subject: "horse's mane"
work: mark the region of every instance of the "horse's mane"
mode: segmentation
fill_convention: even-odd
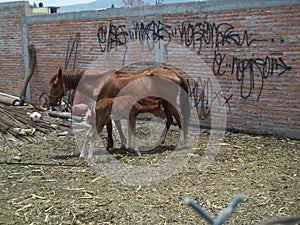
[[[84,75],[85,71],[86,70],[80,70],[72,71],[66,70],[68,71],[63,71],[63,76],[66,77],[73,77],[78,76],[82,77]]]
[[[148,68],[146,69],[138,70],[126,71],[122,70],[124,69],[118,70],[115,72],[115,77],[120,79],[121,78],[127,78],[139,75],[139,76],[143,74],[147,74],[147,72],[151,71],[152,68]]]
[[[156,73],[156,74],[169,72],[174,73],[179,76],[183,75],[184,73],[183,71],[176,68],[169,67],[165,66],[160,66],[158,67],[150,67],[145,69],[128,71],[129,70],[125,71],[123,69],[117,70],[115,73],[116,78],[125,78],[138,75],[139,76],[143,75],[148,75],[152,73]]]
[[[79,70],[73,71],[65,70],[67,71],[63,71],[63,76],[65,77],[72,78],[76,78],[76,80],[78,76],[81,77],[84,75],[85,71],[86,70]],[[54,73],[49,79],[49,83],[50,85],[54,83],[55,80],[58,76],[58,72]]]

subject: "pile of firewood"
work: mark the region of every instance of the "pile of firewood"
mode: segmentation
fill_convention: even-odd
[[[10,134],[17,138],[24,140],[30,141],[33,139],[29,138],[36,132],[34,131],[39,131],[45,133],[51,129],[50,123],[49,123],[42,118],[39,122],[33,122],[30,118],[28,110],[24,110],[24,108],[15,107],[11,106],[7,106],[0,104],[0,132],[2,132],[2,134]]]

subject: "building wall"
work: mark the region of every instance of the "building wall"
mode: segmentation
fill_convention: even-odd
[[[49,11],[50,9],[46,7],[43,7],[39,8],[33,8],[32,12],[33,10],[33,13],[39,13],[44,14],[51,13]]]
[[[281,135],[293,138],[300,138],[300,86],[299,82],[300,52],[299,38],[300,34],[300,4],[296,1],[237,1],[233,1],[219,1],[195,2],[132,8],[112,9],[50,15],[26,16],[25,23],[27,34],[27,43],[35,46],[37,54],[37,63],[31,83],[31,97],[33,101],[44,91],[49,91],[48,82],[49,76],[61,67],[69,69],[85,69],[89,70],[115,68],[137,62],[150,61],[158,61],[170,64],[184,70],[189,81],[190,93],[194,110],[203,125],[210,125],[213,114],[212,108],[217,104],[227,110],[227,128],[250,132]],[[22,45],[19,39],[16,46],[16,39],[6,37],[13,30],[16,35],[23,29],[1,27],[0,47],[7,46],[2,40],[9,40],[9,45],[14,46],[9,55],[0,55],[0,62],[4,69],[0,71],[1,91],[17,94],[16,89],[12,90],[7,84],[15,82],[15,87],[19,89],[24,74],[22,54]],[[1,18],[9,24],[23,21],[16,8],[9,20],[5,15]],[[6,74],[8,70],[11,75],[8,80]],[[0,3],[0,11],[4,7]]]
[[[57,13],[59,11],[59,7],[35,7],[37,8],[32,8],[32,13],[35,14],[46,14]]]
[[[29,9],[29,5],[23,2],[17,2],[13,3],[1,3],[0,6],[0,50],[0,66],[1,70],[0,75],[0,92],[5,92],[14,95],[19,95],[21,90],[20,90],[25,74],[26,69],[24,65],[26,59],[24,59],[24,42],[27,42],[25,35],[24,37],[25,31],[23,25],[24,18]]]

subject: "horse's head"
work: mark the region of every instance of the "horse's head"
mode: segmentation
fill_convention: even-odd
[[[49,83],[51,86],[49,97],[49,102],[51,106],[57,106],[57,103],[60,103],[62,98],[66,94],[67,90],[63,81],[62,69],[60,68],[57,73],[53,74],[50,79],[49,82]]]

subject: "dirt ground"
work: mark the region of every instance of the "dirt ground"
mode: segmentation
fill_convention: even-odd
[[[184,199],[188,197],[193,199],[215,218],[232,200],[238,194],[243,194],[244,200],[238,206],[225,224],[237,224],[242,225],[255,224],[273,218],[299,214],[300,210],[299,160],[300,154],[300,141],[268,136],[258,136],[227,132],[221,144],[221,148],[214,160],[207,169],[200,171],[198,167],[199,161],[207,143],[211,131],[207,130],[202,131],[200,140],[189,160],[180,170],[171,176],[158,182],[147,185],[129,185],[125,183],[114,181],[102,175],[99,166],[92,166],[79,160],[79,150],[74,140],[73,130],[70,122],[51,118],[44,114],[43,119],[58,125],[47,133],[36,132],[33,138],[34,142],[30,143],[17,139],[9,135],[0,134],[0,224],[157,224],[209,224],[192,209],[184,204]],[[173,129],[168,136],[166,143],[150,154],[143,154],[140,158],[131,152],[113,150],[112,156],[120,162],[129,165],[156,165],[173,152],[177,130]],[[69,132],[65,135],[60,134],[65,131]]]

